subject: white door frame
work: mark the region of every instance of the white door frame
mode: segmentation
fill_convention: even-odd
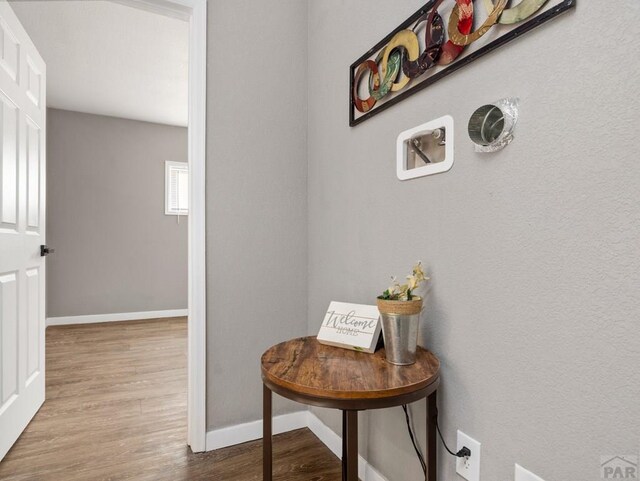
[[[207,423],[206,418],[206,233],[205,229],[206,209],[206,186],[205,177],[206,155],[206,82],[207,58],[207,0],[170,0],[173,5],[191,7],[189,50],[189,89],[188,158],[190,165],[190,209],[188,225],[189,247],[188,259],[189,269],[189,281],[188,306],[189,310],[188,335],[188,442],[194,452],[205,452]]]
[[[190,189],[188,227],[188,285],[188,309],[189,313],[188,328],[188,442],[193,452],[205,452],[206,430],[206,266],[205,243],[205,213],[206,209],[205,186],[206,124],[206,57],[207,35],[207,0],[114,0],[119,3],[127,3],[132,6],[189,21],[189,75],[188,86],[189,90],[188,109],[188,158],[190,170]]]

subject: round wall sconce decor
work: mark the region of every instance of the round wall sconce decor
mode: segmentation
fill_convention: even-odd
[[[515,127],[518,117],[518,104],[519,102],[517,98],[504,98],[493,103],[484,105],[480,107],[471,115],[468,126],[468,134],[474,144],[475,152],[495,152],[500,150],[507,146],[513,139]]]

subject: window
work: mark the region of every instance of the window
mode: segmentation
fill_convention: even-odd
[[[184,162],[179,162],[165,161],[165,215],[188,215],[188,201],[189,197],[188,184],[189,186],[188,177],[189,175],[188,164]]]

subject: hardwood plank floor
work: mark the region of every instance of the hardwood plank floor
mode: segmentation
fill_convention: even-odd
[[[46,343],[47,353],[46,402],[18,441],[0,464],[0,481],[103,481],[129,480],[152,481],[246,481],[262,479],[261,440],[208,453],[192,454],[186,445],[187,351],[187,326],[185,318],[166,319],[69,326],[48,327]],[[308,430],[304,429],[274,437],[274,479],[284,481],[337,481],[341,479],[340,461]]]

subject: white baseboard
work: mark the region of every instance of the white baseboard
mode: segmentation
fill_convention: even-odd
[[[322,422],[319,418],[309,411],[302,411],[294,413],[273,417],[273,435],[308,427],[339,459],[342,455],[342,441],[340,436]],[[206,441],[206,451],[227,447],[262,438],[262,420],[242,424],[219,429],[207,432]],[[363,481],[389,481],[374,468],[360,454],[359,459],[359,478]]]
[[[206,450],[209,451],[235,445],[262,438],[262,420],[251,422],[218,429],[207,432],[206,439]],[[273,417],[272,426],[273,434],[278,434],[307,427],[308,411],[301,411]]]
[[[150,311],[120,313],[89,315],[62,317],[52,317],[46,319],[46,325],[51,326],[80,324],[99,323],[108,322],[134,320],[140,320],[162,318],[188,316],[188,309],[172,309],[174,310]]]

